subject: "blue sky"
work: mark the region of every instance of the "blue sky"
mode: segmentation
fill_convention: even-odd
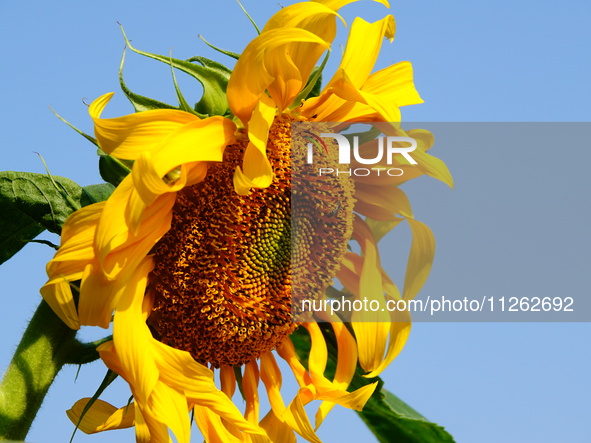
[[[422,296],[458,295],[478,298],[487,293],[511,296],[587,296],[590,238],[588,232],[590,180],[586,166],[591,159],[587,140],[561,146],[529,143],[502,144],[476,138],[471,144],[460,124],[458,144],[435,145],[433,153],[447,162],[457,183],[454,191],[433,180],[421,180],[405,188],[412,202],[416,217],[430,225],[439,241],[436,262]],[[0,170],[44,172],[36,151],[42,154],[53,174],[66,176],[84,185],[100,182],[93,147],[55,118],[48,105],[83,130],[92,131],[85,104],[105,92],[118,91],[117,69],[124,43],[116,22],[121,22],[136,48],[182,58],[200,54],[229,64],[230,60],[210,50],[196,37],[199,33],[218,46],[238,52],[257,34],[234,1],[204,2],[112,1],[99,2],[13,2],[0,4],[0,32],[3,44],[1,147]],[[406,59],[413,63],[417,87],[426,103],[403,110],[403,122],[587,122],[591,121],[590,55],[587,42],[591,41],[591,5],[588,1],[442,2],[432,1],[394,1],[391,10],[398,22],[395,43],[384,46],[378,68]],[[416,322],[406,348],[384,375],[387,387],[430,419],[445,426],[460,442],[587,442],[591,437],[588,425],[591,359],[585,345],[591,336],[590,323],[434,323]],[[53,253],[45,246],[33,244],[0,269],[6,317],[1,325],[0,367],[5,368],[19,336],[39,300],[38,288],[45,282],[44,265]],[[105,371],[99,362],[82,368],[76,381],[76,368],[64,369],[53,387],[27,441],[34,442],[64,442],[72,430],[64,412],[78,398],[92,395]],[[175,103],[169,68],[128,53],[125,76],[133,91]],[[372,441],[360,420],[352,412],[334,409],[319,432],[324,441]],[[361,1],[342,10],[348,22],[357,14],[374,21],[388,11],[377,3]],[[396,261],[406,254],[404,234],[387,240],[383,259],[397,276]],[[276,1],[243,1],[260,26],[279,7]],[[117,431],[103,435],[75,437],[78,442],[132,441],[130,432]],[[122,115],[133,110],[120,92],[106,110],[108,116]],[[200,90],[179,73],[178,78],[189,101],[198,101]],[[124,404],[130,393],[122,383],[108,393],[113,402]],[[538,125],[539,131],[570,131],[566,125]],[[102,331],[83,331],[87,338],[100,338]],[[329,73],[338,61],[338,48],[329,63]]]

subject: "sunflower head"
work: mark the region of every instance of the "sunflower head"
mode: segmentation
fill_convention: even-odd
[[[426,153],[433,141],[425,131],[402,131],[399,122],[401,106],[422,102],[414,87],[410,63],[404,62],[372,73],[382,42],[394,36],[394,20],[390,15],[372,24],[356,18],[351,27],[347,47],[337,71],[316,97],[309,96],[319,77],[314,69],[322,54],[329,50],[335,36],[339,9],[353,0],[322,0],[291,5],[277,12],[239,58],[231,74],[214,63],[198,57],[199,69],[190,63],[133,50],[168,63],[195,76],[202,84],[222,84],[227,102],[208,94],[192,109],[180,94],[178,109],[146,99],[139,110],[137,96],[124,89],[139,112],[110,120],[100,117],[112,93],[96,99],[90,107],[98,145],[108,160],[129,167],[109,199],[74,212],[64,228],[60,250],[48,265],[49,280],[41,292],[60,317],[74,329],[87,324],[113,328],[113,339],[97,348],[105,364],[129,383],[134,399],[133,406],[120,409],[83,399],[69,413],[80,424],[85,433],[135,425],[138,441],[168,442],[170,428],[180,443],[189,441],[189,410],[207,441],[295,441],[295,432],[309,441],[318,442],[315,430],[335,403],[359,411],[377,387],[377,381],[350,392],[350,384],[358,367],[370,378],[376,376],[394,359],[406,341],[410,325],[409,313],[354,313],[348,326],[333,312],[323,312],[316,317],[304,309],[302,301],[324,301],[337,294],[354,300],[369,299],[383,304],[387,299],[413,298],[427,278],[435,245],[429,228],[414,219],[408,200],[398,185],[424,173],[452,183],[445,164]],[[372,122],[385,136],[414,136],[416,166],[401,153],[389,161],[404,174],[384,176],[318,173],[318,169],[338,171],[343,164],[337,141],[321,141],[318,134],[331,133],[360,120]],[[414,235],[404,289],[401,293],[382,268],[377,245],[380,236],[403,221],[408,222]],[[300,388],[287,406],[281,392],[282,378],[275,356],[285,359]],[[379,143],[372,136],[356,147],[350,169],[372,155]],[[261,419],[258,393],[262,380],[272,409]],[[316,399],[321,401],[313,427],[304,406]],[[294,345],[295,337],[305,335],[308,345],[303,358]],[[242,412],[231,402],[237,385],[246,403]],[[324,152],[309,163],[310,145]],[[70,284],[80,281],[76,303]],[[219,370],[221,386],[215,386],[213,369]],[[340,292],[331,287],[337,278],[343,286]],[[337,363],[328,372],[329,352]],[[322,329],[315,319],[333,323]]]

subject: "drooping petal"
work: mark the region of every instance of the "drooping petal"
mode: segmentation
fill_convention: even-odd
[[[134,426],[135,420],[135,405],[131,404],[119,409],[104,401],[97,399],[87,411],[80,422],[81,415],[84,409],[90,400],[90,398],[84,398],[79,400],[66,412],[70,420],[83,432],[87,434],[91,434],[108,430],[128,428]]]
[[[86,264],[90,263],[94,257],[94,252],[93,243],[99,218],[105,206],[105,202],[99,202],[80,209],[71,215],[63,226],[60,243],[60,248],[53,259],[48,263],[47,268],[48,275],[56,275],[60,274],[65,276],[75,272],[81,272]]]
[[[197,116],[187,112],[176,110],[164,109],[147,111],[116,118],[104,119],[100,117],[106,105],[115,93],[110,93],[102,96],[93,101],[89,108],[89,113],[95,124],[95,136],[102,150],[106,153],[122,159],[134,160],[144,151],[155,151],[159,146],[172,132],[186,124],[199,120]]]
[[[236,376],[233,367],[228,365],[220,367],[220,377],[221,389],[228,397],[228,398],[232,399],[236,388]]]
[[[249,136],[249,143],[246,149],[243,161],[243,168],[237,167],[234,174],[233,180],[235,191],[240,195],[246,195],[252,187],[259,188],[265,188],[269,186],[273,180],[274,174],[266,153],[269,130],[274,119],[275,113],[275,106],[269,97],[262,97],[255,110],[252,115],[248,130]]]
[[[292,429],[308,441],[312,443],[322,443],[320,439],[317,436],[309,420],[300,396],[300,393],[298,393],[284,412],[282,416],[283,421],[287,423]]]
[[[196,397],[188,397],[192,404],[204,407],[210,410],[222,418],[224,422],[241,431],[248,434],[250,438],[258,441],[265,442],[269,441],[264,430],[260,426],[245,419],[239,410],[229,398],[221,390],[214,393],[208,393],[202,394]]]
[[[202,406],[196,406],[193,408],[194,412],[194,417],[199,429],[203,435],[206,442],[211,443],[237,443],[245,441],[237,438],[228,431],[224,425],[220,417],[207,408]]]
[[[158,422],[169,428],[175,436],[178,443],[189,443],[190,437],[190,422],[188,416],[188,411],[187,400],[183,393],[177,390],[172,388],[163,382],[159,381],[152,392],[146,409],[150,413],[145,417],[149,426],[153,422]],[[158,423],[155,426],[161,427]]]
[[[125,370],[125,378],[132,386],[135,399],[141,405],[148,404],[148,399],[152,394],[158,382],[159,372],[154,359],[154,351],[150,345],[153,338],[143,318],[142,305],[149,272],[153,267],[153,260],[149,258],[143,261],[128,283],[126,291],[122,295],[118,303],[113,322],[113,343],[122,366]]]
[[[399,122],[401,118],[399,107],[392,101],[387,100],[385,97],[369,93],[357,88],[349,77],[347,71],[343,70],[339,70],[335,75],[331,88],[332,93],[349,103],[356,103],[364,105],[373,110],[380,120],[388,122]],[[345,121],[355,121],[359,119],[360,115],[352,115],[352,110],[356,108],[352,108],[341,118]]]
[[[333,41],[336,34],[336,16],[343,20],[336,12],[337,8],[332,8],[324,5],[319,2],[300,2],[283,8],[273,15],[262,30],[263,33],[273,29],[299,28],[313,33],[329,44]],[[309,77],[313,69],[325,48],[314,43],[297,42],[297,43],[285,45],[285,50],[289,55],[294,65],[298,69],[300,78],[306,81]]]
[[[349,384],[352,379],[356,369],[357,363],[357,345],[354,338],[349,332],[344,324],[337,318],[332,320],[331,326],[333,327],[338,346],[337,365],[333,382],[334,386],[343,391],[347,390]],[[315,421],[315,427],[317,430],[336,403],[327,401],[323,401],[316,414]]]
[[[374,124],[379,127],[385,135],[406,136],[413,138],[417,143],[417,147],[411,154],[417,163],[413,167],[432,177],[441,181],[452,188],[454,184],[452,176],[446,164],[441,160],[427,153],[434,143],[434,139],[433,134],[426,130],[422,129],[412,129],[405,132],[399,127],[388,122]],[[400,163],[399,167],[403,168],[409,162],[399,154],[395,154],[396,160]],[[405,168],[404,179],[411,179],[414,175],[411,171],[409,176]]]
[[[405,278],[403,294],[404,299],[409,300],[414,298],[426,281],[430,271],[434,257],[435,249],[435,239],[429,227],[425,224],[411,218],[407,218],[412,234],[412,241]]]
[[[401,65],[397,69],[378,71],[373,78],[370,74],[379,53],[384,37],[392,39],[395,31],[394,17],[388,16],[374,23],[369,23],[357,18],[352,26],[344,56],[338,69],[319,97],[308,100],[300,110],[303,115],[316,118],[322,121],[346,121],[350,122],[374,120],[391,121],[400,121],[399,106],[418,100],[413,94],[412,69],[405,65]],[[396,73],[400,78],[391,81],[392,91],[387,94],[379,94],[386,88],[384,84],[389,73]]]
[[[76,330],[80,328],[80,324],[73,297],[72,290],[70,286],[70,281],[60,276],[47,282],[40,290],[41,295],[51,308],[66,325],[72,329]],[[83,273],[77,273],[75,274],[70,274],[69,278],[73,281],[80,279]]]
[[[133,185],[133,176],[127,176],[113,192],[106,204],[100,220],[95,243],[98,257],[102,270],[109,279],[113,279],[124,269],[134,269],[158,241],[169,229],[172,216],[171,211],[175,201],[175,195],[169,193],[162,196],[149,206],[145,206],[139,198],[133,198],[138,195]]]
[[[282,384],[282,374],[272,353],[273,352],[267,352],[260,357],[260,376],[265,386],[272,409],[277,417],[281,417],[282,414],[286,407],[280,391]]]
[[[154,429],[154,426],[152,426],[152,432],[155,432],[156,435],[150,436],[150,430],[144,418],[139,406],[136,401],[134,404],[135,406],[135,425],[136,443],[148,443],[158,441],[158,434],[162,434],[163,434],[161,425],[159,429]],[[167,441],[168,434],[167,430],[168,429],[164,430],[164,435],[161,436],[160,441],[166,442],[170,443],[170,437]]]
[[[244,416],[249,421],[255,423],[259,423],[259,398],[258,394],[259,376],[259,371],[255,361],[251,361],[245,365],[245,367],[242,382],[243,391],[246,403]]]
[[[388,213],[401,215],[405,217],[412,217],[412,211],[409,200],[406,195],[401,189],[394,185],[376,186],[372,186],[361,183],[357,183],[355,187],[355,197],[358,201],[357,203],[362,202],[378,207]],[[363,214],[370,216],[362,211],[357,211]],[[359,206],[356,204],[356,209]]]
[[[277,417],[273,409],[271,409],[266,415],[260,423],[261,426],[267,433],[272,442],[291,443],[296,443],[297,441],[296,437],[292,428]]]
[[[81,324],[91,326],[99,326],[104,328],[108,328],[111,322],[113,311],[118,300],[121,296],[122,292],[126,290],[126,281],[108,281],[101,272],[97,263],[87,265],[81,278],[80,293],[80,297],[78,305],[78,310]]]
[[[228,84],[227,91],[228,102],[232,111],[246,126],[257,104],[275,78],[280,78],[283,83],[293,85],[293,82],[298,82],[301,86],[297,88],[290,86],[292,91],[296,89],[301,90],[306,79],[301,78],[301,74],[297,74],[297,78],[293,78],[293,63],[272,64],[273,49],[289,44],[302,43],[314,43],[327,50],[329,45],[321,38],[306,30],[294,28],[282,28],[280,29],[272,29],[258,36],[245,48],[234,69]],[[295,99],[295,94],[291,100]]]
[[[364,83],[362,88],[365,92],[382,97],[386,100],[393,102],[397,107],[423,103],[422,99],[419,95],[414,85],[412,64],[407,61],[403,61],[371,74],[368,79]]]
[[[194,121],[182,126],[173,132],[165,140],[154,155],[155,171],[161,177],[172,169],[182,164],[200,161],[222,161],[224,148],[228,145],[234,143],[236,126],[231,120],[219,116],[215,116],[202,120]]]
[[[217,389],[214,383],[214,374],[210,369],[194,360],[188,352],[175,349],[168,346],[156,340],[152,340],[152,345],[154,348],[154,359],[159,370],[161,379],[169,385],[179,390],[183,390],[191,397],[197,397],[201,394],[206,393],[217,393]]]
[[[385,299],[382,286],[382,277],[377,252],[377,246],[369,228],[364,228],[364,224],[357,216],[354,220],[354,235],[358,238],[364,254],[363,266],[360,277],[360,297],[368,302],[369,309],[356,310],[352,313],[351,322],[358,344],[359,362],[362,368],[370,372],[382,362],[387,343],[389,328],[389,316],[385,306]]]
[[[370,378],[378,376],[397,356],[403,348],[409,336],[411,327],[411,322],[410,313],[407,311],[394,311],[391,313],[391,317],[388,348],[382,362],[372,371],[371,371],[363,376]]]
[[[389,15],[374,23],[370,23],[358,17],[353,22],[346,46],[345,52],[339,67],[338,71],[342,70],[345,71],[353,86],[360,89],[369,77],[374,66],[381,49],[382,43],[384,38],[393,39],[395,31],[395,22],[393,16]],[[327,84],[329,85],[337,78],[334,78]]]
[[[60,248],[53,259],[49,262],[46,268],[49,280],[39,291],[55,313],[72,329],[78,329],[80,324],[70,285],[70,283],[81,279],[86,268],[92,263],[96,265],[94,243],[94,239],[99,219],[106,203],[100,202],[80,209],[70,216],[64,225],[62,232]]]

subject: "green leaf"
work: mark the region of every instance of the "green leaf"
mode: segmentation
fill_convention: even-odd
[[[4,263],[24,247],[27,243],[32,241],[38,235],[42,233],[45,229],[39,224],[29,217],[22,213],[15,213],[8,209],[3,207],[2,214],[2,218],[0,221],[0,264]]]
[[[378,386],[366,404],[363,410],[357,412],[379,441],[383,443],[395,442],[400,443],[454,443],[453,437],[440,426],[430,422],[424,417],[397,397],[383,388],[384,382],[378,377],[370,379],[363,377],[364,371],[358,366],[349,388],[349,392],[378,381]],[[327,323],[319,323],[327,344],[328,352],[328,360],[325,376],[331,380],[334,375],[338,353],[336,341],[332,327]],[[302,363],[306,366],[310,348],[310,339],[306,330],[300,327],[290,336]]]
[[[380,442],[387,443],[394,441],[404,443],[453,443],[454,439],[443,427],[430,422],[408,405],[382,387],[374,393],[365,406],[363,411],[357,412],[362,419]]]
[[[6,171],[0,173],[0,206],[3,210],[0,222],[0,238],[11,237],[15,228],[20,225],[29,224],[33,221],[39,224],[44,229],[59,234],[64,223],[71,213],[80,208],[80,199],[82,195],[82,188],[71,180],[63,177],[53,177],[43,174],[36,174],[29,172],[20,172]]]
[[[104,201],[106,201],[113,192],[116,187],[109,183],[103,183],[99,184],[89,185],[82,188],[81,206],[88,206],[88,205]]]
[[[123,70],[126,52],[126,47],[123,52],[122,58],[120,63],[119,74],[120,87],[133,106],[136,112],[140,112],[157,109],[179,109],[167,104],[132,92],[127,86],[123,77]]]
[[[202,84],[204,91],[202,99],[196,105],[195,110],[203,115],[229,115],[229,111],[226,96],[226,89],[229,78],[229,74],[218,69],[214,69],[204,64],[200,65],[187,61],[150,53],[136,49],[131,45],[122,28],[122,31],[128,47],[133,51],[141,55],[169,64],[195,78]]]
[[[80,207],[106,200],[111,195],[115,188],[112,184],[106,183],[87,186],[83,188],[67,178],[33,173],[6,171],[0,173],[0,206],[2,210],[0,218],[0,264],[6,261],[45,230],[59,234],[67,218]],[[46,244],[50,242],[38,241]]]
[[[74,182],[66,178],[32,173],[6,171],[0,173],[0,206],[2,210],[0,221],[0,263],[6,261],[32,239],[46,229],[51,232],[59,234],[63,225],[70,214],[81,207],[82,188]]]

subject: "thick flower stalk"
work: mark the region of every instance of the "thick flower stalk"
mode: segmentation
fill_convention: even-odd
[[[442,162],[426,153],[434,141],[428,131],[402,131],[399,107],[423,102],[414,87],[411,63],[403,62],[372,73],[383,39],[393,40],[395,27],[392,15],[371,24],[359,18],[352,23],[346,49],[338,69],[317,97],[308,97],[307,84],[320,57],[332,47],[340,8],[352,0],[328,0],[293,4],[278,11],[240,56],[227,85],[227,102],[234,119],[216,115],[204,118],[183,110],[157,109],[109,119],[100,117],[112,94],[97,98],[89,108],[99,148],[112,157],[134,165],[107,200],[77,210],[65,224],[59,250],[47,267],[49,279],[40,292],[67,326],[113,326],[113,338],[97,349],[105,364],[129,383],[134,403],[120,409],[98,400],[82,415],[88,399],[79,400],[67,414],[86,433],[135,426],[137,441],[169,442],[169,428],[180,443],[190,441],[190,410],[206,441],[295,441],[295,432],[311,442],[319,441],[315,431],[335,404],[360,411],[378,385],[374,382],[350,392],[349,386],[359,363],[368,378],[377,376],[403,348],[410,329],[409,313],[354,313],[350,328],[326,312],[320,320],[328,321],[339,352],[334,375],[327,377],[328,349],[326,334],[315,321],[293,322],[295,276],[309,275],[304,284],[320,299],[336,276],[352,297],[383,301],[414,297],[427,278],[434,252],[434,240],[429,228],[414,219],[408,200],[398,185],[424,173],[451,184],[451,176]],[[417,140],[416,167],[398,155],[396,164],[405,174],[395,177],[340,177],[325,181],[294,176],[296,146],[305,146],[305,136],[292,132],[292,123],[314,126],[323,122],[373,122],[385,135],[406,135]],[[404,288],[401,294],[381,267],[377,241],[384,232],[405,220],[410,224],[413,239]],[[313,210],[292,214],[292,188],[297,182],[315,196],[318,209],[336,195],[341,203],[322,214]],[[309,217],[325,228],[321,236],[308,235],[296,245],[303,254],[293,261],[291,238],[293,224]],[[300,387],[295,396],[286,402],[281,392],[282,374],[275,358],[285,359]],[[306,360],[300,360],[290,336],[304,328],[311,344]],[[261,380],[272,408],[261,417],[258,394]],[[239,410],[232,401],[237,384],[246,402],[245,411]],[[320,403],[313,425],[304,406],[318,399]],[[330,246],[330,254],[310,254],[320,242]],[[359,255],[346,247],[351,239],[360,245]],[[375,150],[375,142],[368,142],[361,149]],[[216,369],[222,384],[218,387],[213,380]],[[79,297],[71,290],[79,282]]]

